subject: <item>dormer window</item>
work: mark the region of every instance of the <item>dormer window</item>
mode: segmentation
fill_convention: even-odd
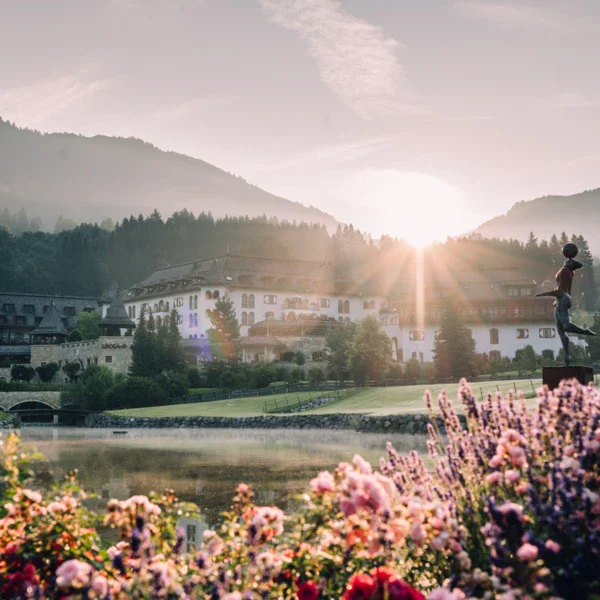
[[[3,311],[8,312],[14,312],[15,309],[15,305],[12,303],[5,303],[3,306]]]

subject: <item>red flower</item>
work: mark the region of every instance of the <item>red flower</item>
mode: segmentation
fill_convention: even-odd
[[[367,574],[360,573],[352,576],[348,584],[342,600],[373,600],[377,586],[375,581]]]
[[[23,570],[12,574],[8,577],[8,580],[3,589],[7,596],[12,596],[17,595],[21,592],[24,592],[27,587],[36,585],[39,582],[35,572],[35,568],[31,563],[27,563],[24,567]]]
[[[396,579],[396,576],[393,570],[388,567],[377,567],[379,568],[371,570],[371,574],[377,583],[378,587],[382,587],[392,580]]]
[[[311,581],[307,581],[302,583],[298,585],[297,594],[297,600],[316,600],[319,595],[319,591],[318,587],[315,582]]]
[[[398,578],[394,578],[389,581],[388,586],[388,596],[389,600],[425,600],[424,596],[410,585]]]

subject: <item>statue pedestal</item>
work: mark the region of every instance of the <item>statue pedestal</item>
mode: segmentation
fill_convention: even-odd
[[[552,390],[556,389],[559,385],[560,381],[564,379],[575,379],[584,385],[594,381],[594,373],[592,367],[576,366],[570,366],[568,367],[543,367],[542,372],[543,384],[548,385],[549,389]]]

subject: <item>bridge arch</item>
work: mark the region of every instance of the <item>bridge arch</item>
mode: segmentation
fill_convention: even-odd
[[[38,400],[23,400],[12,405],[7,412],[16,414],[22,422],[49,423],[54,421],[55,408],[46,402]]]
[[[55,407],[48,403],[44,401],[36,400],[23,400],[11,405],[7,410],[9,412],[21,410],[37,409],[44,410],[55,410]]]

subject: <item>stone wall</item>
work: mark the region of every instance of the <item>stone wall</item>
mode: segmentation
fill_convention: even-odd
[[[104,428],[158,428],[181,427],[216,428],[256,428],[273,429],[277,428],[298,429],[333,429],[375,433],[390,433],[427,434],[427,425],[430,421],[427,414],[407,414],[380,416],[373,416],[357,414],[307,415],[272,416],[268,415],[241,418],[225,417],[192,417],[146,418],[126,417],[97,413],[88,416],[87,425],[91,427]],[[442,429],[439,418],[437,425]],[[464,416],[459,417],[464,423]]]
[[[11,368],[9,367],[7,368],[0,368],[0,381],[4,380],[8,381],[7,382],[11,380]]]
[[[5,410],[9,410],[16,405],[25,402],[40,402],[48,405],[55,409],[61,406],[61,392],[57,391],[13,391],[11,392],[0,392],[0,407]]]
[[[31,366],[35,368],[43,363],[54,362],[60,363],[71,362],[78,362],[82,369],[92,365],[100,365],[105,366],[114,372],[126,374],[131,363],[132,352],[131,348],[133,337],[113,337],[103,336],[98,339],[64,343],[59,345],[31,345]],[[64,375],[57,375],[58,380],[64,379]]]

